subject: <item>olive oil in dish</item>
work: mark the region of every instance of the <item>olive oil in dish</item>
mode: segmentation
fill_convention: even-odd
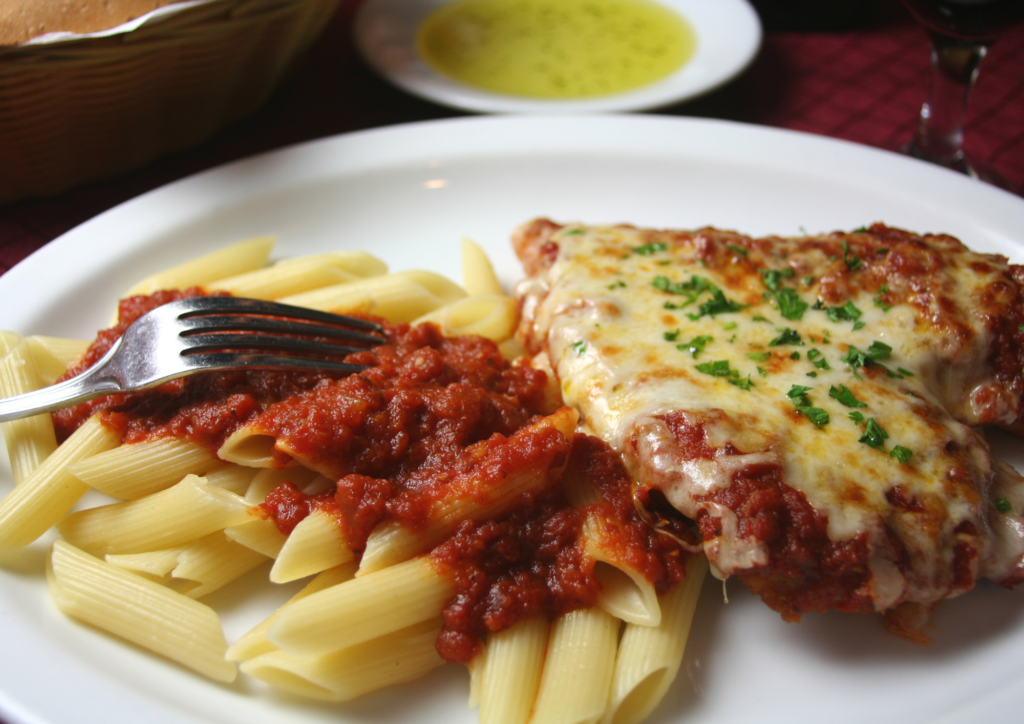
[[[597,97],[640,88],[674,73],[693,56],[697,37],[688,22],[675,11],[652,0],[456,0],[437,9],[420,25],[416,45],[421,56],[434,70],[457,81],[489,91],[515,96],[557,100]]]

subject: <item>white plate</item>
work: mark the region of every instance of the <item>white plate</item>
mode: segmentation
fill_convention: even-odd
[[[745,0],[657,0],[685,17],[697,34],[697,46],[691,59],[672,75],[636,90],[587,99],[573,100],[546,100],[525,98],[485,91],[453,80],[434,71],[418,54],[415,42],[416,31],[423,19],[433,10],[449,0],[368,0],[360,9],[355,25],[355,41],[363,56],[376,71],[407,92],[443,105],[469,111],[495,113],[579,113],[636,111],[662,107],[698,96],[722,85],[743,71],[754,57],[761,43],[761,27],[757,14]]]
[[[487,247],[508,285],[521,274],[506,241],[513,226],[537,215],[592,222],[627,222],[688,228],[711,224],[758,234],[848,229],[878,220],[913,229],[952,232],[976,249],[995,251],[1024,262],[1024,200],[946,171],[877,150],[801,134],[725,123],[644,116],[470,118],[364,132],[317,142],[231,164],[147,194],[97,217],[50,244],[0,278],[0,326],[25,332],[86,337],[108,321],[114,295],[152,271],[242,238],[270,232],[279,235],[278,257],[347,247],[373,250],[397,269],[425,267],[459,278],[459,240],[468,235]],[[784,721],[788,724],[1017,723],[1023,709],[1024,591],[1011,592],[989,585],[942,605],[935,616],[932,647],[917,647],[883,633],[877,616],[813,615],[791,626],[732,582],[727,605],[714,582],[705,587],[685,661],[676,685],[651,723],[719,724]],[[342,706],[324,706],[270,693],[251,681],[223,687],[64,618],[48,600],[42,570],[43,544],[0,557],[0,716],[9,724],[183,724],[190,722],[293,724],[410,721],[459,724],[477,721],[465,704],[467,677],[459,666],[444,667],[424,680]],[[211,603],[222,612],[229,640],[248,629],[280,595],[263,594],[266,569],[258,569],[233,590],[213,594]],[[996,435],[996,447],[1024,470],[1019,444]],[[5,472],[0,493],[11,484]]]

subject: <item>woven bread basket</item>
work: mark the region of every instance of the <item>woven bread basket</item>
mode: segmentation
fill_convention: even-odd
[[[140,166],[164,154],[203,142],[225,125],[256,109],[269,95],[302,52],[321,34],[340,0],[215,0],[130,32],[106,37],[36,45],[0,46],[0,203],[58,193],[88,181],[108,177]]]

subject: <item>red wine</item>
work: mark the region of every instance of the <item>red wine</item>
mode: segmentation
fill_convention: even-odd
[[[966,40],[984,41],[994,39],[1018,22],[1024,20],[1024,0],[903,0],[905,4],[919,22],[930,29],[946,35]]]

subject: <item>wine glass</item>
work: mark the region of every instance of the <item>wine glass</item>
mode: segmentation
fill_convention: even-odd
[[[1024,0],[902,0],[917,21],[927,30],[931,45],[931,74],[928,92],[913,139],[902,149],[904,153],[960,172],[1014,192],[1020,192],[997,172],[978,160],[965,158],[962,144],[965,112],[980,63],[997,37],[1024,18]]]

